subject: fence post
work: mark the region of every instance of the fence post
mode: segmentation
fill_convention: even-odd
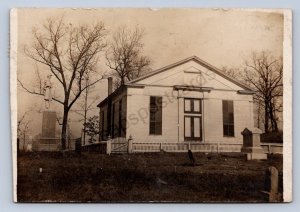
[[[81,138],[77,138],[75,141],[75,151],[77,154],[81,154]]]
[[[188,142],[188,150],[191,150],[190,146],[191,148],[190,143],[191,142]]]
[[[107,154],[110,155],[111,153],[111,138],[112,137],[108,136],[107,145]]]
[[[220,144],[218,141],[217,146],[217,153],[221,152],[220,151],[219,143]]]
[[[131,135],[130,134],[128,141],[128,153],[132,153],[133,152],[133,148],[132,150],[133,146],[133,140]]]

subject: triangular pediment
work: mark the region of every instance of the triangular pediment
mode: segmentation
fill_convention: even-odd
[[[223,72],[215,67],[201,60],[197,57],[191,57],[152,72],[146,75],[132,81],[128,84],[142,84],[147,85],[168,86],[181,85],[203,87],[211,87],[215,89],[236,90],[252,90],[238,81],[228,76]]]

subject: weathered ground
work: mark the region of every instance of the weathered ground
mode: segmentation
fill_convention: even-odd
[[[163,202],[238,202],[244,201],[255,202],[265,202],[264,196],[261,191],[265,190],[265,171],[270,166],[275,166],[279,171],[280,189],[282,193],[282,155],[269,155],[268,161],[248,161],[240,154],[210,154],[194,153],[196,160],[196,166],[190,166],[187,153],[164,153],[121,155],[104,155],[93,153],[83,153],[80,157],[74,153],[45,153],[23,153],[18,156],[18,172],[17,189],[18,201],[23,202],[57,201],[62,202],[74,201],[79,202],[85,201],[96,202],[142,202],[146,201]]]

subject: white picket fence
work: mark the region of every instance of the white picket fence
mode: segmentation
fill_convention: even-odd
[[[168,143],[146,142],[140,143],[142,142],[135,142],[132,140],[127,141],[123,139],[124,140],[111,140],[107,141],[107,154],[116,153],[137,153],[158,152],[162,151],[167,152],[186,152],[190,150],[194,152],[212,152],[216,153],[225,152],[241,152],[242,144],[240,143],[230,143],[216,142],[212,143],[194,142],[190,142],[174,143],[176,142]],[[268,144],[261,144],[261,145],[266,154],[267,153],[282,154],[283,146],[282,144],[266,143]]]
[[[111,141],[107,141],[107,154],[116,153],[137,153],[158,152],[162,151],[169,152],[186,152],[190,150],[194,152],[217,152],[215,153],[222,152],[241,152],[242,144],[240,143],[203,143],[199,142],[169,143],[145,142],[142,143],[138,142],[134,142],[133,140],[125,141],[115,141],[109,140]]]
[[[195,142],[173,143],[137,143],[133,142],[132,145],[132,152],[157,152],[161,151],[170,152],[186,152],[190,150],[194,152],[240,152],[241,150],[242,144],[238,143],[205,143]]]

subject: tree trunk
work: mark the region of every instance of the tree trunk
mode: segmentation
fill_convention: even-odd
[[[64,106],[63,122],[62,124],[61,139],[61,149],[64,150],[66,149],[67,135],[68,114],[69,111],[67,107]]]
[[[271,122],[272,132],[278,132],[278,128],[275,112],[275,110],[272,103],[270,101],[269,106],[269,117]]]
[[[274,129],[274,121],[273,112],[273,108],[271,102],[269,104],[269,111],[268,109],[271,124],[271,130],[273,133]]]
[[[269,120],[268,105],[268,101],[265,101],[265,106],[264,104],[265,110],[265,116],[264,125],[265,133],[268,133],[269,131]]]
[[[85,98],[84,113],[84,126],[83,133],[84,131],[83,138],[83,145],[85,145],[86,137],[86,130],[87,114],[87,109],[88,93],[88,89],[86,89]]]
[[[258,105],[257,118],[257,128],[260,128],[260,122],[261,108],[261,103],[262,102],[258,101]]]

